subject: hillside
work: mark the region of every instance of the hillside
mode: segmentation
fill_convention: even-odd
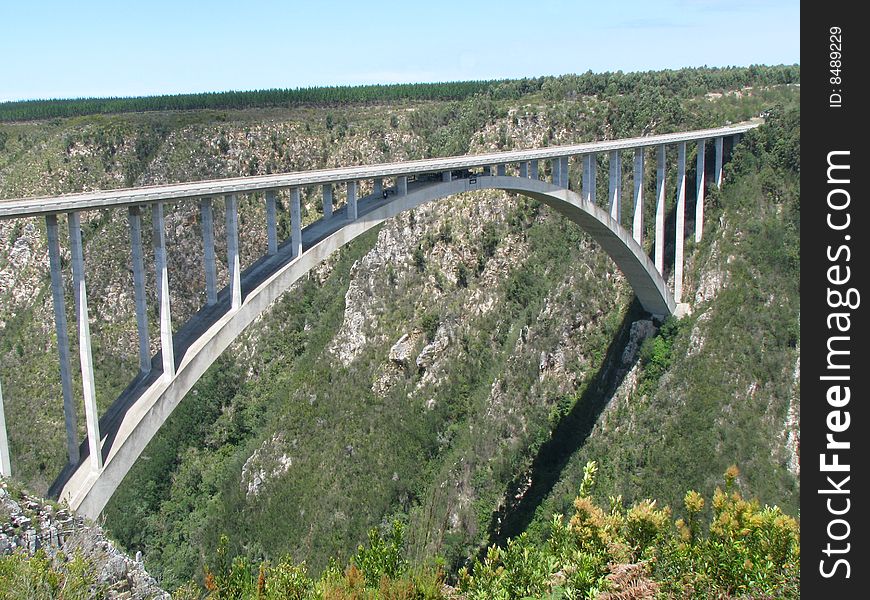
[[[404,214],[347,247],[281,299],[203,378],[148,448],[106,511],[108,529],[129,551],[143,550],[146,564],[168,590],[201,573],[226,533],[231,553],[272,560],[288,553],[319,573],[333,556],[346,562],[371,527],[397,518],[406,523],[408,555],[415,562],[440,554],[452,572],[487,545],[526,530],[535,538],[545,536],[553,512],[570,513],[587,459],[599,460],[601,497],[620,494],[627,503],[651,496],[676,507],[689,487],[708,495],[729,463],[741,465],[740,490],[795,514],[798,503],[797,431],[799,370],[798,283],[796,119],[792,115],[740,146],[725,175],[733,185],[711,194],[704,242],[688,246],[692,317],[657,330],[631,302],[631,291],[609,260],[582,232],[531,200],[494,193],[465,195]],[[0,198],[302,169],[612,138],[718,125],[798,102],[799,88],[772,84],[748,71],[699,91],[691,76],[666,73],[620,87],[618,78],[589,95],[583,77],[544,78],[528,89],[510,85],[460,101],[91,116],[39,123],[0,124]],[[16,478],[43,491],[64,462],[62,416],[42,223],[0,223],[0,321],[0,361]],[[105,409],[136,371],[135,336],[123,214],[88,214],[86,248],[100,406]],[[204,301],[195,207],[179,204],[168,214],[173,312],[176,327]],[[242,201],[241,237],[244,265],[265,249],[262,198]],[[314,219],[320,194],[306,193],[306,219]]]

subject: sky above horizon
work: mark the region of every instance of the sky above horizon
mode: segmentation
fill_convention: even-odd
[[[163,0],[124,3],[99,0],[80,2],[49,0],[29,3],[4,0],[0,6],[5,27],[0,42],[0,101],[30,99],[151,95],[236,90],[531,77],[591,71],[639,71],[709,65],[792,64],[800,62],[800,5],[798,0],[692,0],[592,2],[572,0],[503,1],[492,3],[446,0],[430,6],[388,0],[299,2],[271,0],[250,0],[246,2]]]

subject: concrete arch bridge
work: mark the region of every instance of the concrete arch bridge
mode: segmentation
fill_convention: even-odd
[[[697,143],[695,240],[701,240],[706,182],[705,143],[713,142],[714,185],[721,186],[724,140],[736,138],[760,123],[748,123],[721,128],[556,147],[272,175],[0,201],[0,219],[45,218],[66,428],[69,463],[49,491],[86,517],[97,517],[137,458],[187,392],[235,338],[297,280],[338,249],[366,231],[404,211],[438,199],[473,190],[500,189],[534,198],[557,210],[590,234],[624,273],[645,311],[661,318],[678,310],[682,294],[686,199],[686,144]],[[127,211],[139,346],[140,374],[102,417],[97,412],[80,218],[81,212],[107,208]],[[164,205],[185,202],[198,202],[202,227],[206,304],[173,334],[165,236]],[[66,214],[70,246],[79,359],[88,443],[80,452],[72,387],[72,374],[60,256],[58,214]],[[243,272],[239,256],[237,196],[265,192],[268,252]],[[669,289],[664,278],[666,146],[677,146],[676,220],[674,290]],[[160,352],[151,357],[143,260],[142,210],[150,210],[159,317]],[[644,160],[650,149],[655,149],[656,180],[654,258],[643,251]],[[216,286],[214,219],[212,197],[224,196],[229,284],[220,291]],[[323,217],[306,227],[301,228],[300,189],[309,185],[322,188]],[[634,160],[631,228],[623,227],[622,155],[628,152]],[[596,203],[597,154],[609,154],[609,185],[606,211]],[[290,238],[279,244],[277,233],[277,192],[289,191]],[[11,475],[11,465],[0,388],[0,474]],[[582,169],[580,193],[568,188],[571,164]],[[338,210],[333,209],[334,186],[345,186],[347,202]],[[359,182],[372,179],[373,194],[358,198]],[[550,162],[548,181],[542,178],[541,162]]]

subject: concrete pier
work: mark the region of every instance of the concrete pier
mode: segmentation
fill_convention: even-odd
[[[204,266],[206,289],[206,300],[208,307],[217,303],[216,277],[216,269],[214,239],[213,208],[212,203],[210,198],[203,198],[200,202],[201,222],[204,250]]]
[[[685,217],[686,175],[686,143],[681,141],[678,145],[678,164],[676,214],[674,290],[674,299],[677,304],[681,303],[684,259]]]
[[[301,217],[300,190],[297,186],[290,190],[291,240],[292,257],[296,258],[301,257],[302,249]]]
[[[266,206],[266,223],[267,229],[268,255],[275,255],[278,249],[277,230],[277,218],[276,193],[273,189],[265,192]]]
[[[531,160],[529,164],[530,164],[530,178],[535,180],[539,179],[539,160]]]
[[[519,177],[524,178],[528,178],[528,161],[521,161],[519,164]]]
[[[446,171],[442,172],[442,182],[450,182],[452,179],[452,171]]]
[[[569,156],[562,156],[560,159],[560,166],[561,186],[567,189],[569,186],[570,179],[569,178]]]
[[[5,411],[3,402],[2,387],[2,382],[0,382],[0,476],[7,477],[11,477],[11,463],[5,417]]]
[[[496,174],[499,176],[505,176],[506,174],[506,165],[503,163],[497,165],[496,170]]]
[[[324,184],[322,187],[322,199],[324,220],[332,217],[333,213],[333,188],[332,184]]]
[[[69,462],[73,464],[77,463],[80,458],[76,409],[72,391],[72,380],[68,333],[62,277],[62,272],[59,241],[58,224],[56,215],[46,215],[46,222],[50,271],[56,333],[58,345],[60,372],[66,432],[67,449]]]
[[[644,149],[641,147],[635,149],[633,178],[634,198],[633,226],[632,229],[633,239],[642,245],[643,233],[643,194],[644,172]]]
[[[231,302],[231,310],[237,310],[241,305],[242,298],[241,287],[241,271],[239,251],[238,210],[237,195],[230,194],[225,197],[225,208],[227,251],[227,262],[229,273],[230,296]]]
[[[594,204],[596,201],[597,158],[595,153],[583,155],[582,195],[584,201]]]
[[[401,196],[407,195],[407,176],[400,175],[396,177],[396,195]]]
[[[165,232],[164,207],[162,202],[158,202],[152,205],[152,232],[155,261],[157,301],[159,308],[159,314],[163,376],[165,381],[171,380],[175,374],[175,367],[173,337],[171,318],[168,271],[165,242]]]
[[[721,189],[723,177],[723,143],[724,139],[722,136],[715,138],[714,146],[715,150],[715,185]]]
[[[131,256],[137,329],[139,344],[139,354],[140,372],[145,373],[151,372],[150,338],[148,328],[144,262],[141,231],[141,211],[139,207],[129,207],[128,212],[131,246]]]
[[[705,140],[702,139],[697,141],[696,180],[696,195],[695,218],[695,243],[700,242],[702,238],[704,213],[706,179],[705,170]]]
[[[349,220],[356,220],[358,217],[357,194],[357,181],[347,181],[347,216]]]
[[[79,348],[85,415],[88,435],[91,470],[97,472],[101,470],[103,465],[100,443],[99,419],[95,396],[95,384],[88,313],[80,219],[79,212],[68,213],[68,220],[76,312],[78,326]]]
[[[555,157],[550,160],[551,170],[551,183],[556,186],[561,186],[561,161],[559,157]]]
[[[663,269],[664,263],[664,242],[665,196],[666,192],[665,187],[666,163],[666,148],[664,144],[657,146],[656,197],[654,255],[655,267],[660,274],[664,273]]]
[[[609,157],[609,211],[610,215],[617,223],[621,223],[621,199],[622,177],[621,156],[620,152],[615,150],[610,152]]]
[[[375,178],[374,181],[374,188],[373,192],[375,196],[379,197],[383,195],[383,178]]]

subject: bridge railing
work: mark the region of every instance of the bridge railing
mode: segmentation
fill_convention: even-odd
[[[152,368],[142,241],[142,211],[150,209],[158,311],[162,378],[168,382],[175,378],[176,364],[170,301],[164,213],[166,203],[194,201],[199,203],[207,307],[218,304],[213,198],[223,195],[229,284],[228,312],[238,310],[242,303],[238,216],[238,195],[265,192],[267,255],[278,254],[277,217],[277,193],[285,191],[289,194],[290,252],[294,258],[302,255],[300,188],[316,186],[321,188],[324,222],[334,218],[333,194],[335,186],[346,186],[345,220],[350,223],[358,218],[358,182],[371,179],[374,198],[407,195],[409,180],[451,181],[454,177],[506,176],[508,166],[522,178],[540,179],[542,161],[549,161],[551,184],[568,189],[571,158],[582,163],[580,196],[583,202],[596,204],[598,154],[608,154],[609,176],[607,204],[610,218],[622,226],[622,152],[633,150],[633,211],[630,234],[639,245],[643,243],[644,170],[646,149],[656,148],[656,177],[654,261],[658,273],[664,274],[666,146],[677,145],[677,163],[674,301],[681,302],[685,224],[687,143],[697,143],[695,225],[694,240],[701,241],[706,180],[706,141],[714,141],[714,185],[721,186],[725,139],[735,139],[759,123],[750,123],[721,128],[547,148],[251,177],[0,201],[0,220],[40,216],[45,218],[51,283],[64,409],[68,457],[71,465],[78,464],[80,457],[60,254],[58,214],[66,214],[70,247],[79,360],[91,470],[98,474],[103,467],[89,321],[85,263],[82,249],[81,212],[105,208],[127,208],[138,342],[140,376],[148,374]],[[0,386],[0,475],[11,476],[11,462]],[[392,179],[394,185],[386,187],[385,180]]]

